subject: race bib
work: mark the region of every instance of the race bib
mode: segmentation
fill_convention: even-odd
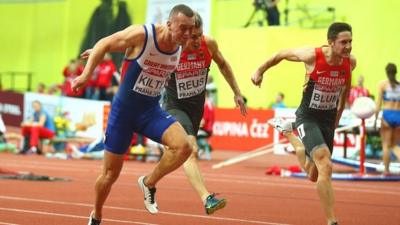
[[[161,91],[165,84],[167,76],[167,71],[152,68],[148,68],[143,70],[142,71],[139,75],[133,88],[133,91],[148,96],[155,97],[160,95]]]
[[[187,98],[198,95],[204,91],[206,84],[208,69],[206,68],[205,68],[197,70],[180,72],[176,74],[176,83],[177,89],[178,99]]]
[[[323,110],[331,110],[336,108],[337,106],[338,99],[340,94],[340,91],[332,92],[326,92],[314,89],[311,98],[309,107],[314,109]]]

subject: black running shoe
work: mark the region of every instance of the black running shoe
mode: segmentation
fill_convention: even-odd
[[[224,199],[219,199],[215,198],[215,193],[209,195],[206,200],[205,206],[206,214],[211,215],[209,214],[213,214],[216,211],[225,207],[226,203],[226,200]]]
[[[336,222],[332,222],[331,225],[340,225]]]
[[[94,219],[92,216],[92,214],[89,219],[88,225],[100,225],[101,224],[101,220]]]

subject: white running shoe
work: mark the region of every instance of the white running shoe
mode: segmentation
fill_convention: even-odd
[[[138,180],[138,184],[144,195],[144,203],[145,207],[151,214],[155,214],[158,213],[158,207],[156,202],[155,199],[156,188],[155,187],[151,188],[148,188],[144,183],[145,176],[141,176]]]
[[[292,126],[292,122],[286,120],[280,117],[276,117],[278,118],[275,118],[268,120],[268,124],[272,126],[280,132],[282,133],[287,132],[291,132],[293,131]]]

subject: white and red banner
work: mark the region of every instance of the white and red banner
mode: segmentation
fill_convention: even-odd
[[[277,117],[282,117],[291,121],[295,121],[295,113],[296,109],[278,109],[274,110],[262,109],[259,110],[249,109],[247,116],[242,116],[238,109],[215,108],[215,122],[213,126],[213,134],[209,141],[214,149],[223,150],[249,151],[275,142],[274,151],[277,154],[285,154],[285,148],[291,148],[291,146],[286,143],[281,144],[277,143],[284,137],[272,127],[268,125],[267,121],[272,118]],[[347,155],[350,156],[356,153],[360,144],[359,135],[348,133],[346,136],[346,141]],[[335,133],[334,142],[334,156],[343,156],[343,150],[345,137],[343,133]],[[345,126],[359,123],[359,119],[355,118],[349,110],[344,110],[340,125]],[[374,119],[367,120],[367,127],[369,122]]]

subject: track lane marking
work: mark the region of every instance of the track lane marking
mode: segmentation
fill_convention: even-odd
[[[71,218],[79,219],[83,219],[87,220],[88,218],[87,216],[83,216],[68,214],[58,213],[46,212],[40,211],[28,210],[12,208],[1,208],[0,206],[0,211],[16,212],[21,213],[26,213],[43,215],[50,216],[55,216]],[[121,220],[109,219],[103,218],[102,221],[114,222],[119,223],[133,224],[146,225],[159,225],[157,224],[149,223],[133,221]]]
[[[276,225],[289,225],[291,224],[278,223],[263,221],[249,220],[236,218],[224,217],[218,217],[212,216],[214,217],[193,214],[185,213],[180,213],[164,211],[160,211],[159,214],[178,216],[186,217],[197,218],[212,220],[228,221],[237,222],[242,222],[246,224],[252,223],[253,224]],[[38,202],[43,203],[54,204],[74,206],[93,207],[92,204],[81,203],[71,202],[58,201],[48,200],[37,199],[18,197],[4,196],[0,196],[0,199],[12,200],[19,201]],[[104,208],[117,210],[130,211],[139,212],[148,214],[147,210],[142,209],[128,208],[124,207],[106,206],[105,204]],[[87,217],[78,216],[77,218],[83,218],[87,219]],[[105,218],[104,221],[108,221]],[[5,208],[0,208],[1,210]],[[33,211],[36,212],[38,211]],[[42,212],[37,212],[40,213]]]

